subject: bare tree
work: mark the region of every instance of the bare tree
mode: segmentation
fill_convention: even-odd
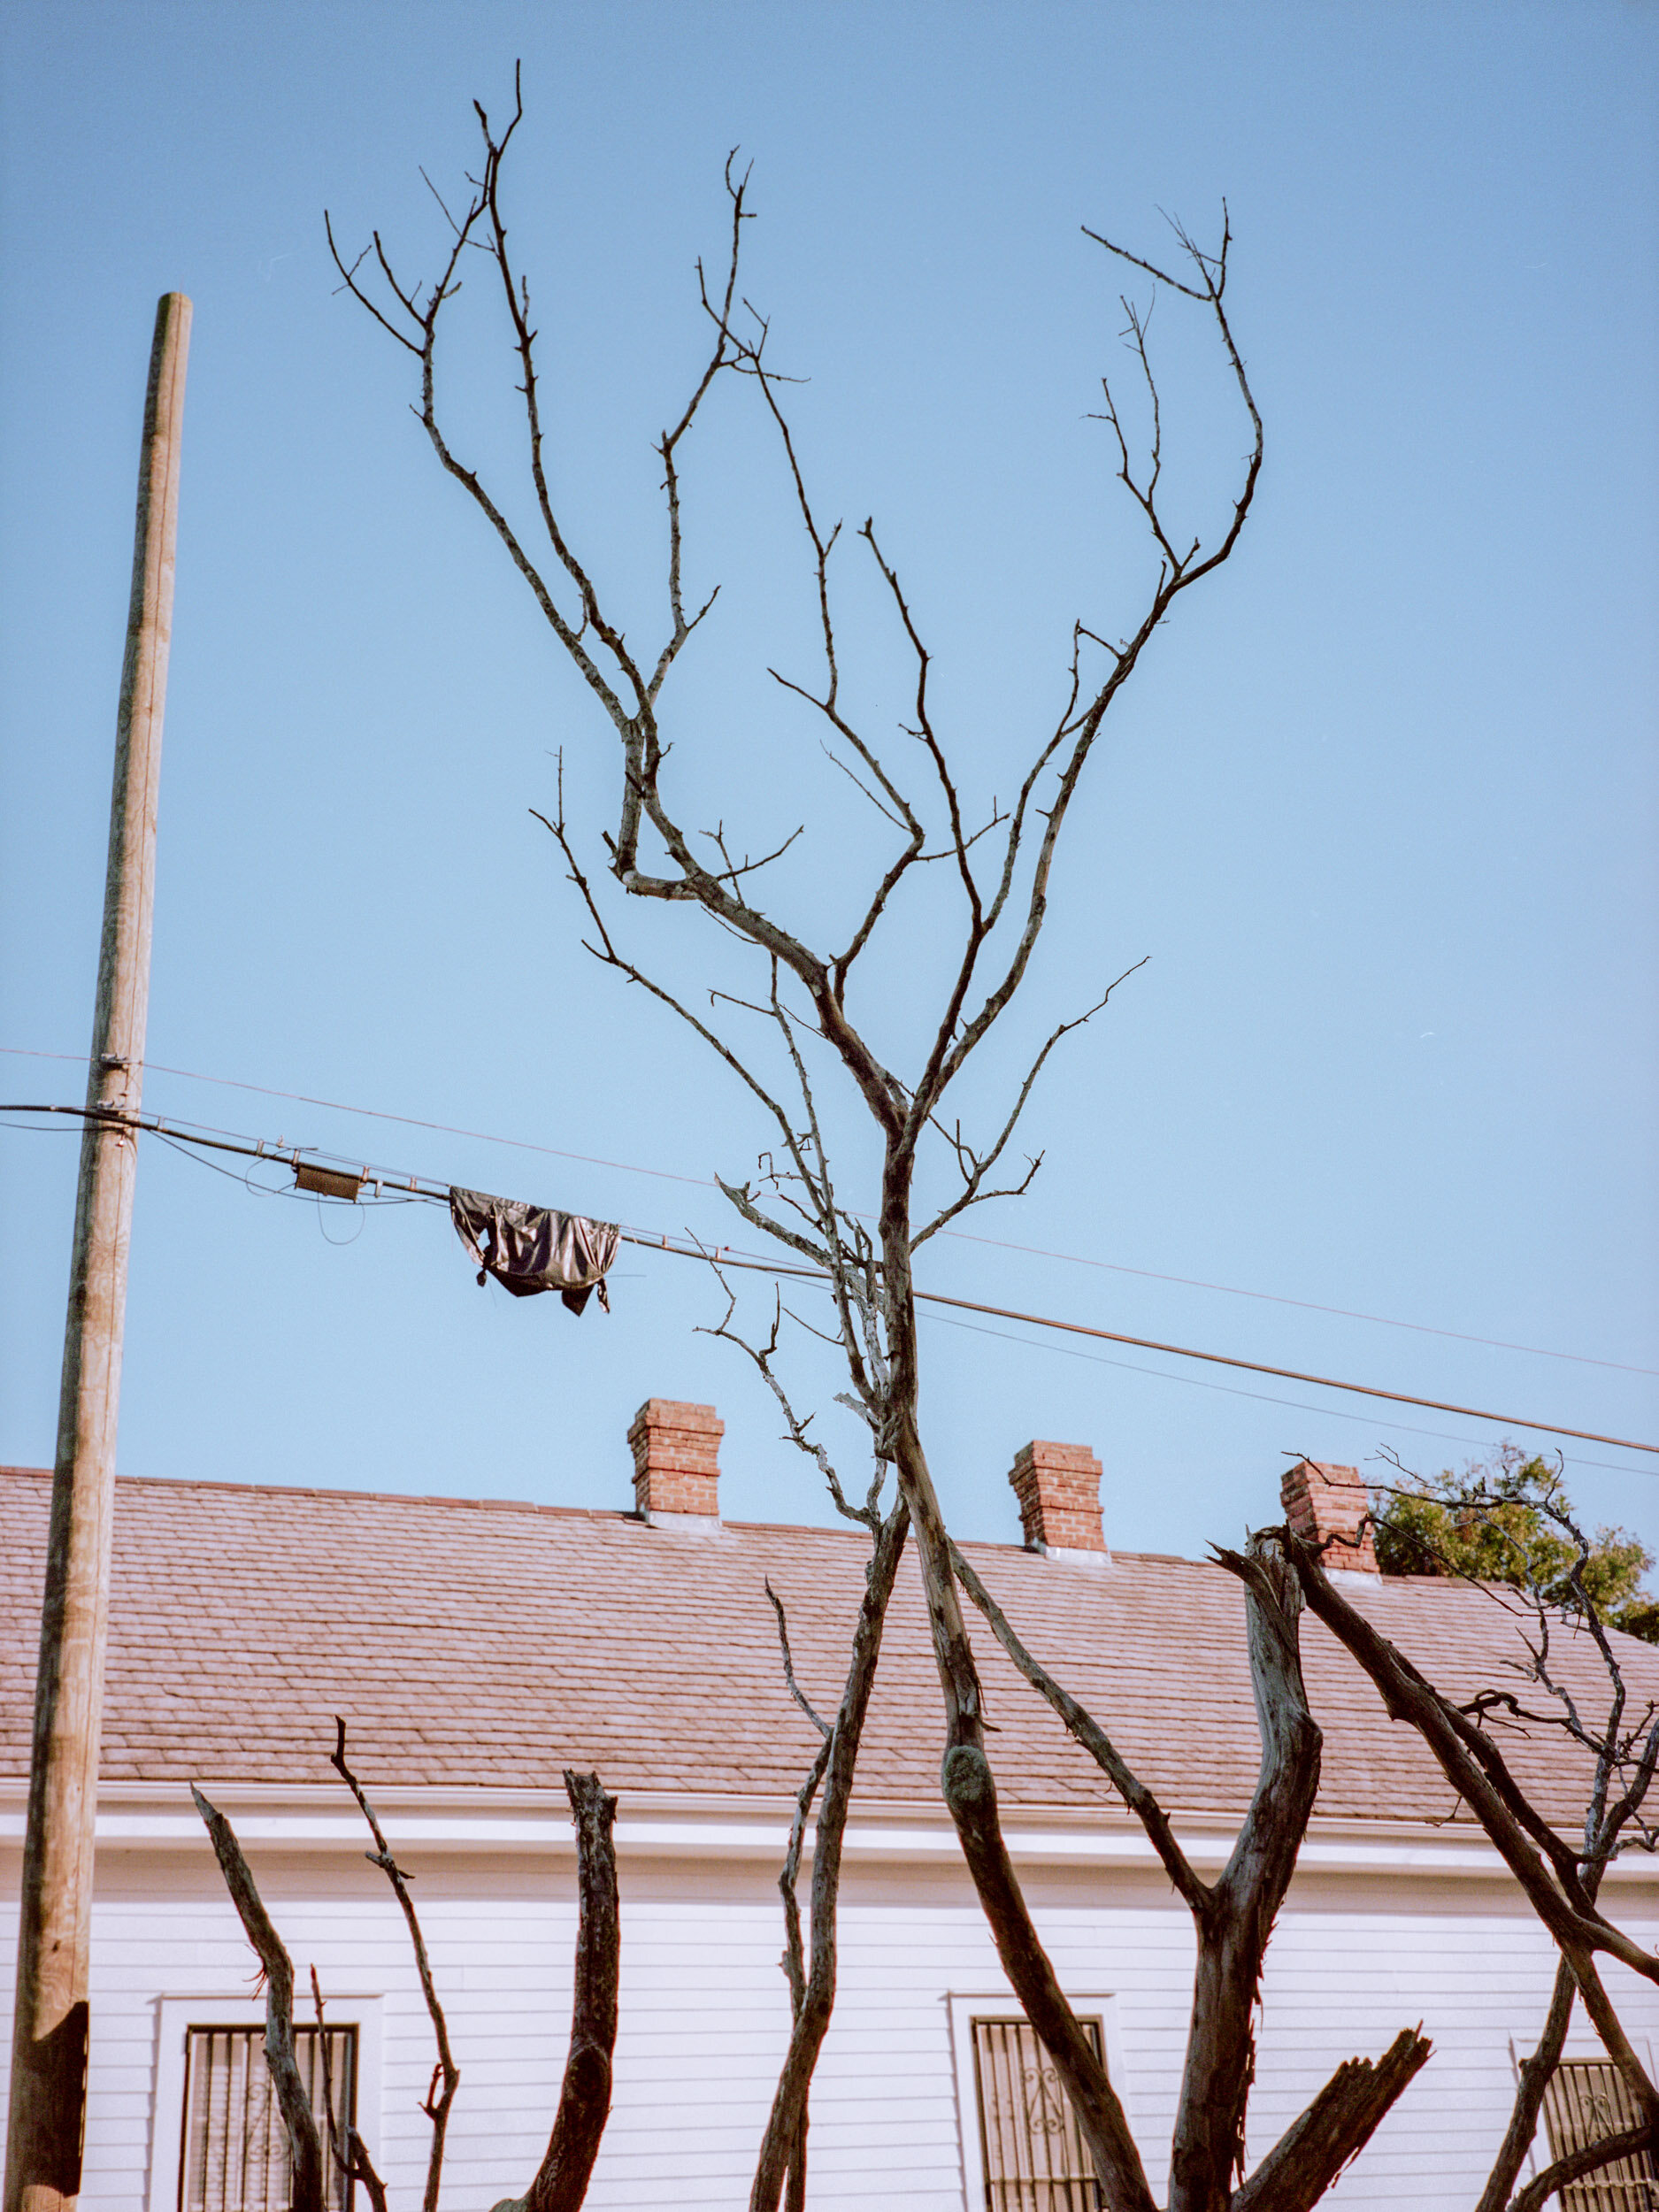
[[[548,2148],[525,2199],[503,2200],[495,2212],[580,2212],[609,2114],[618,2015],[619,1916],[612,1831],[617,1805],[594,1775],[566,1770],[564,1777],[576,1828],[579,1911],[572,2033],[561,2092]],[[225,1881],[265,1977],[266,1991],[265,2059],[277,2094],[289,2149],[291,2212],[326,2212],[325,2150],[342,2177],[364,2182],[374,2212],[388,2212],[387,2189],[357,2128],[339,2124],[326,2058],[320,2070],[326,2112],[320,2125],[297,2064],[294,2039],[292,1961],[268,1912],[231,1823],[193,1785],[192,1796],[208,1829]],[[376,1847],[364,1855],[385,1873],[405,1919],[438,2055],[423,2109],[433,2126],[422,2212],[437,2212],[449,2113],[461,2080],[410,1885],[413,1875],[396,1862],[369,1799],[347,1759],[347,1724],[339,1717],[332,1762],[359,1806]],[[310,1978],[319,2030],[325,2024],[325,2001],[314,1966]]]
[[[950,1539],[922,1438],[914,1263],[919,1248],[971,1207],[1026,1189],[1039,1163],[999,1183],[998,1172],[1041,1071],[1061,1040],[1105,1006],[1114,984],[1040,1041],[983,1140],[946,1118],[947,1101],[1031,975],[1064,831],[1106,718],[1171,608],[1233,556],[1250,512],[1263,459],[1263,429],[1225,300],[1233,234],[1225,213],[1213,251],[1175,224],[1171,267],[1085,233],[1152,291],[1199,314],[1214,337],[1247,434],[1238,480],[1209,537],[1179,532],[1164,507],[1163,420],[1144,303],[1122,299],[1144,442],[1106,378],[1100,412],[1116,477],[1149,536],[1148,580],[1125,626],[1072,619],[1054,703],[1011,772],[1012,803],[972,809],[933,708],[926,627],[870,518],[856,532],[911,669],[904,766],[897,766],[846,704],[836,580],[842,533],[814,503],[764,320],[739,283],[749,180],[727,160],[729,244],[720,280],[697,273],[708,347],[678,419],[657,439],[665,513],[664,608],[653,647],[641,650],[578,549],[553,492],[557,449],[545,418],[529,287],[510,249],[502,173],[524,111],[518,95],[503,127],[478,105],[482,166],[453,209],[435,281],[411,284],[380,237],[349,261],[328,233],[344,288],[413,360],[421,420],[434,453],[496,535],[614,735],[618,779],[615,821],[593,864],[559,802],[546,823],[588,917],[588,951],[687,1022],[760,1109],[774,1134],[757,1178],[720,1185],[735,1210],[826,1293],[849,1387],[841,1399],[865,1425],[876,1470],[866,1515],[876,1552],[840,1715],[826,1738],[818,1847],[836,1846],[881,1627],[880,1570],[909,1531],[915,1540],[945,1708],[941,1790],[1009,1975],[1072,2101],[1110,2206],[1150,2212],[1152,2195],[1118,2096],[1057,1984],[1001,1836],[979,1673],[961,1607]],[[872,809],[872,846],[837,935],[816,945],[761,896],[757,879],[797,844],[803,826],[756,861],[724,829],[695,833],[664,719],[669,676],[716,596],[687,599],[681,465],[712,393],[736,380],[755,396],[803,532],[822,666],[810,680],[772,670],[780,690],[816,716],[825,749]],[[1409,2032],[1378,2068],[1345,2066],[1244,2189],[1234,2193],[1251,2066],[1251,2016],[1263,1954],[1317,1787],[1318,1739],[1300,1681],[1296,1581],[1271,1542],[1221,1559],[1242,1580],[1263,1749],[1262,1778],[1232,1863],[1217,1885],[1201,1885],[1174,1846],[1167,1822],[1083,1715],[1074,1726],[1142,1817],[1202,1931],[1200,1967],[1170,2200],[1171,2212],[1313,2203],[1428,2055]],[[499,288],[522,413],[534,522],[526,533],[453,442],[439,396],[439,337],[468,269]],[[818,1783],[808,1778],[785,1867],[793,2031],[750,2202],[772,2212],[787,2175],[800,2202],[808,2084],[833,1995],[833,1852],[814,1862],[813,1966],[805,1968],[794,1895],[804,1824]],[[878,943],[910,958],[898,895],[934,866],[955,886],[955,944],[944,987],[902,1070],[888,1064],[855,1008],[851,987]],[[626,896],[699,913],[754,964],[743,989],[711,995],[706,1018],[625,950],[601,892],[604,876]],[[878,1142],[881,1165],[864,1207],[849,1202],[833,1172],[820,1101],[826,1081]],[[925,1160],[954,1175],[954,1194],[930,1209],[917,1198]],[[759,1042],[741,1047],[714,1020],[718,1002],[760,1022]],[[744,1346],[771,1383],[781,1308],[765,1347]],[[812,1447],[780,1390],[790,1441]],[[879,1511],[889,1470],[898,1511]]]
[[[1556,1945],[1560,1958],[1539,2045],[1521,2064],[1510,2118],[1475,2212],[1538,2212],[1556,2191],[1623,2158],[1659,2148],[1659,2093],[1624,2027],[1596,1962],[1606,1955],[1659,1984],[1659,1960],[1607,1918],[1597,1901],[1607,1870],[1625,1852],[1659,1848],[1659,1830],[1647,1809],[1659,1761],[1659,1702],[1632,1694],[1623,1661],[1585,1573],[1597,1551],[1558,1491],[1532,1501],[1540,1540],[1528,1544],[1508,1494],[1475,1473],[1455,1503],[1459,1517],[1479,1522],[1508,1554],[1505,1581],[1471,1583],[1515,1628],[1509,1676],[1456,1701],[1429,1682],[1404,1654],[1368,1621],[1325,1573],[1318,1547],[1281,1532],[1309,1605],[1374,1682],[1390,1717],[1416,1728],[1457,1794],[1483,1825]],[[1561,2156],[1517,2193],[1515,2186],[1538,2129],[1546,2091],[1560,2063],[1575,2002],[1580,2000],[1640,2117],[1635,2124]],[[1502,1748],[1505,1738],[1556,1740],[1577,1755],[1587,1787],[1580,1835],[1565,1837],[1518,1784]],[[1581,1648],[1588,1640],[1599,1662],[1606,1706],[1560,1663],[1563,1644]],[[1455,1562],[1440,1557],[1442,1571],[1458,1573]]]
[[[1253,2021],[1272,1924],[1288,1887],[1317,1791],[1322,1738],[1308,1704],[1299,1655],[1300,1586],[1279,1543],[1272,1534],[1251,1538],[1243,1555],[1217,1548],[1215,1558],[1244,1584],[1248,1646],[1263,1754],[1256,1789],[1225,1870],[1216,1884],[1203,1883],[1181,1848],[1166,1814],[1090,1715],[1027,1650],[979,1577],[953,1545],[953,1564],[962,1585],[1023,1677],[1045,1699],[1138,1819],[1194,1923],[1199,1949],[1183,2084],[1172,2147],[1170,2206],[1295,2208],[1317,2203],[1430,2055],[1431,2045],[1417,2032],[1403,2030],[1378,2066],[1348,2061],[1246,2181],[1245,2116],[1255,2070]],[[968,1809],[957,1820],[1002,1962],[1017,1989],[1039,1991],[1043,2012],[1030,2016],[1048,2047],[1068,2036],[1070,2012],[1033,1946],[995,1818],[995,1783],[956,1751],[947,1755],[947,1792],[953,1757],[966,1768],[956,1784]],[[1120,2200],[1150,2208],[1153,2201],[1132,2141],[1120,2154]]]

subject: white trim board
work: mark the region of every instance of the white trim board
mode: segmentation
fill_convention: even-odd
[[[157,2028],[147,2212],[179,2212],[188,2029],[194,2027],[263,2027],[265,2016],[265,1999],[247,1995],[245,1985],[233,1993],[163,1994],[154,2000]],[[383,2000],[382,1995],[325,1994],[325,2014],[328,2026],[355,2026],[357,2032],[357,2127],[370,2154],[378,2162],[380,2147]],[[295,2006],[296,2024],[311,2025],[310,2004],[301,1998]]]
[[[1006,1981],[975,1988],[947,1992],[961,2159],[964,2201],[967,2212],[984,2212],[987,2198],[972,2028],[973,2018],[991,2013],[1025,2017],[1023,2007]],[[1127,2077],[1116,1993],[1067,1991],[1067,1998],[1079,2019],[1095,2019],[1101,2026],[1107,2070],[1133,2131],[1133,2116],[1126,2088]]]

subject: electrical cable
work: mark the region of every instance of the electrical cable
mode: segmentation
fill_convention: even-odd
[[[1402,1433],[1481,1448],[1486,1439],[1435,1431],[1341,1408],[1289,1400],[1275,1395],[1125,1361],[1065,1345],[1055,1344],[941,1315],[926,1317],[941,1325],[973,1333],[1033,1350],[1096,1363],[1188,1388],[1198,1388],[1313,1414],[1323,1420],[1333,1418]],[[1655,1471],[1612,1463],[1597,1462],[1575,1451],[1571,1455],[1573,1466],[1621,1473]]]
[[[1482,1336],[1248,1288],[1175,1275],[983,1236],[965,1231],[944,1231],[943,1234],[1005,1250],[1100,1269],[1155,1281],[1254,1300],[1470,1344],[1645,1376],[1659,1375],[1659,1370]]]
[[[1186,1287],[1250,1299],[1479,1346],[1642,1375],[1659,1374],[1656,1369],[1501,1340],[1204,1279],[1190,1278],[981,1235],[958,1228],[940,1232],[949,1239]],[[362,1118],[379,1119],[620,1171],[680,1182],[699,1188],[717,1188],[714,1179],[571,1152],[546,1145],[407,1116],[147,1062],[149,1071],[306,1104]],[[0,1047],[1,1053],[86,1064],[86,1056],[45,1052],[31,1048]]]
[[[242,1090],[261,1095],[487,1142],[587,1164],[687,1184],[699,1188],[714,1187],[713,1179],[580,1154],[529,1141],[509,1138],[381,1110],[375,1110],[145,1061],[145,1071]],[[44,1052],[30,1048],[0,1047],[0,1051],[11,1056],[31,1056],[87,1064],[87,1056]]]
[[[1197,1388],[1386,1429],[1478,1448],[1484,1440],[1301,1402],[1111,1358],[1064,1345],[1054,1344],[941,1315],[934,1317],[941,1325],[1038,1350],[1104,1365],[1189,1388]],[[738,1265],[756,1261],[758,1256],[727,1247],[689,1253],[667,1243],[661,1232],[647,1233],[626,1227],[621,1233],[629,1243],[651,1250],[666,1250],[672,1256],[712,1258],[717,1265]],[[239,1183],[254,1194],[299,1198],[307,1195],[291,1185],[280,1188],[252,1183],[248,1177],[202,1157],[170,1133],[157,1130],[162,1141],[202,1166]],[[360,1195],[355,1203],[365,1208],[429,1202],[437,1197],[437,1192],[404,1189],[401,1194],[368,1199]],[[1575,1452],[1572,1463],[1583,1467],[1623,1473],[1633,1471],[1628,1466],[1595,1461]],[[266,1151],[262,1156],[270,1159],[279,1156]],[[340,1160],[350,1156],[328,1155]]]
[[[913,1294],[926,1303],[1206,1363],[1378,1400],[1447,1412],[1458,1417],[1659,1455],[1659,1445],[1420,1396],[1171,1343],[918,1288]],[[190,1135],[176,1121],[170,1125],[159,1116],[64,1106],[0,1105],[0,1112],[61,1114],[99,1120],[243,1156],[284,1160],[298,1172],[303,1156],[318,1156],[316,1148],[278,1146],[268,1149],[265,1141],[234,1141],[227,1135]],[[672,1243],[666,1233],[655,1236],[624,1228],[623,1240],[644,1248],[790,1279],[827,1284],[831,1279],[821,1271],[742,1255],[727,1246],[707,1248],[694,1241]],[[449,1187],[429,1179],[372,1177],[376,1184],[393,1179],[395,1192],[447,1204]]]

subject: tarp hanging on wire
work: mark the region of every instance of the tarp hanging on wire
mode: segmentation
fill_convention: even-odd
[[[480,1267],[480,1286],[492,1275],[516,1296],[523,1297],[557,1289],[568,1310],[580,1315],[595,1289],[603,1310],[610,1311],[604,1278],[615,1260],[619,1240],[619,1226],[453,1186],[449,1192],[451,1218],[461,1240]]]

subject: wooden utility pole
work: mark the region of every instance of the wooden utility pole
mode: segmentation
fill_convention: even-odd
[[[137,1135],[125,1119],[141,1106],[150,946],[158,775],[173,593],[180,434],[191,301],[174,292],[157,303],[141,455],[133,584],[118,720],[106,893],[74,1230],[35,1717],[22,1893],[4,2212],[66,2212],[80,2194],[87,2088],[89,1927],[109,1593],[115,1449]]]

